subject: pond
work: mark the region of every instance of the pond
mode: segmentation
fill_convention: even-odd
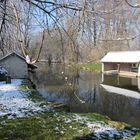
[[[52,102],[56,102],[66,104],[68,107],[69,112],[80,113],[91,113],[89,112],[99,113],[103,115],[109,116],[112,120],[125,122],[130,124],[135,127],[140,127],[140,93],[138,87],[139,81],[136,79],[119,77],[115,76],[103,75],[101,73],[89,72],[81,70],[71,68],[68,66],[56,65],[56,64],[49,66],[43,63],[38,65],[39,67],[36,72],[37,73],[32,74],[31,78],[40,94],[48,101]]]

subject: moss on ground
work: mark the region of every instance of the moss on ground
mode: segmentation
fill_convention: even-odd
[[[61,113],[55,117],[54,114],[56,113],[47,113],[38,116],[27,118],[21,118],[19,119],[2,121],[1,123],[0,130],[0,138],[5,139],[13,140],[24,139],[34,140],[35,139],[47,140],[47,138],[52,139],[58,139],[62,138],[65,139],[69,139],[75,136],[79,136],[80,134],[80,132],[74,130],[80,129],[79,128],[83,130],[83,132],[86,132],[86,126],[84,129],[84,125],[82,125],[79,123],[75,121],[71,122],[71,124],[69,125],[65,123],[65,120],[64,113]]]
[[[109,117],[105,116],[95,113],[87,113],[85,114],[81,114],[82,116],[87,117],[92,120],[94,119],[96,121],[102,121],[106,123],[109,123],[107,122],[111,119]]]
[[[140,140],[140,131],[138,134],[137,132],[136,139],[136,140]]]
[[[30,117],[24,118],[19,118],[12,120],[10,120],[3,118],[3,120],[0,120],[0,138],[4,140],[39,140],[37,139],[46,140],[54,140],[59,139],[63,140],[78,139],[78,137],[83,137],[92,133],[93,133],[87,126],[87,121],[90,122],[101,122],[107,124],[111,124],[111,122],[114,126],[114,122],[112,121],[107,117],[105,117],[101,115],[93,113],[83,114],[68,113],[63,111],[51,111],[53,112],[49,112]],[[115,122],[115,127],[117,124],[117,128],[118,128],[122,129],[122,125],[124,129],[126,125],[124,124],[120,125],[120,123]],[[140,136],[140,132],[136,137],[139,138]]]

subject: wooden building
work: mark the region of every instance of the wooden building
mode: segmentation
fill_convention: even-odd
[[[0,59],[0,66],[7,70],[8,71],[8,75],[12,78],[28,78],[28,69],[30,68],[34,68],[35,66],[31,64],[29,64],[27,63],[25,58],[24,57],[20,55],[15,52],[13,52],[9,54]]]
[[[122,51],[118,52],[110,52],[101,59],[102,67],[102,72],[106,74],[118,74],[123,76],[134,77],[140,76],[140,70],[139,66],[140,60],[140,51]]]

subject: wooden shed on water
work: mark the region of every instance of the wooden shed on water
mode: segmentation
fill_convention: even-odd
[[[140,76],[140,51],[121,51],[117,52],[110,52],[101,59],[102,67],[102,72],[106,74],[118,74],[122,76],[135,77],[136,77]]]
[[[13,52],[9,54],[0,59],[0,66],[4,68],[4,69],[8,71],[8,75],[12,78],[28,78],[28,69],[31,68],[35,68],[36,66],[32,64],[28,64],[26,61],[26,59],[22,56],[16,53],[17,52]]]

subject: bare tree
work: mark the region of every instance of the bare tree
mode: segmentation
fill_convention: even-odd
[[[97,53],[101,56],[111,50],[121,50],[138,49],[135,45],[139,46],[140,40],[140,33],[139,24],[140,20],[139,16],[140,10],[140,5],[137,1],[123,0],[125,1],[119,0],[78,0],[56,0],[52,1],[44,0],[1,0],[0,3],[0,49],[4,56],[4,53],[12,50],[16,50],[21,51],[25,58],[27,55],[34,58],[30,63],[34,63],[37,62],[43,52],[44,47],[43,43],[47,44],[46,41],[51,42],[51,37],[56,39],[59,42],[56,46],[59,44],[59,49],[50,49],[52,54],[53,50],[60,53],[55,53],[64,61],[70,57],[76,62],[80,60],[87,59],[94,57],[93,59],[94,61]],[[42,32],[41,43],[34,49],[37,52],[35,56],[31,56],[32,53],[31,42],[36,34],[39,34],[39,32]]]

